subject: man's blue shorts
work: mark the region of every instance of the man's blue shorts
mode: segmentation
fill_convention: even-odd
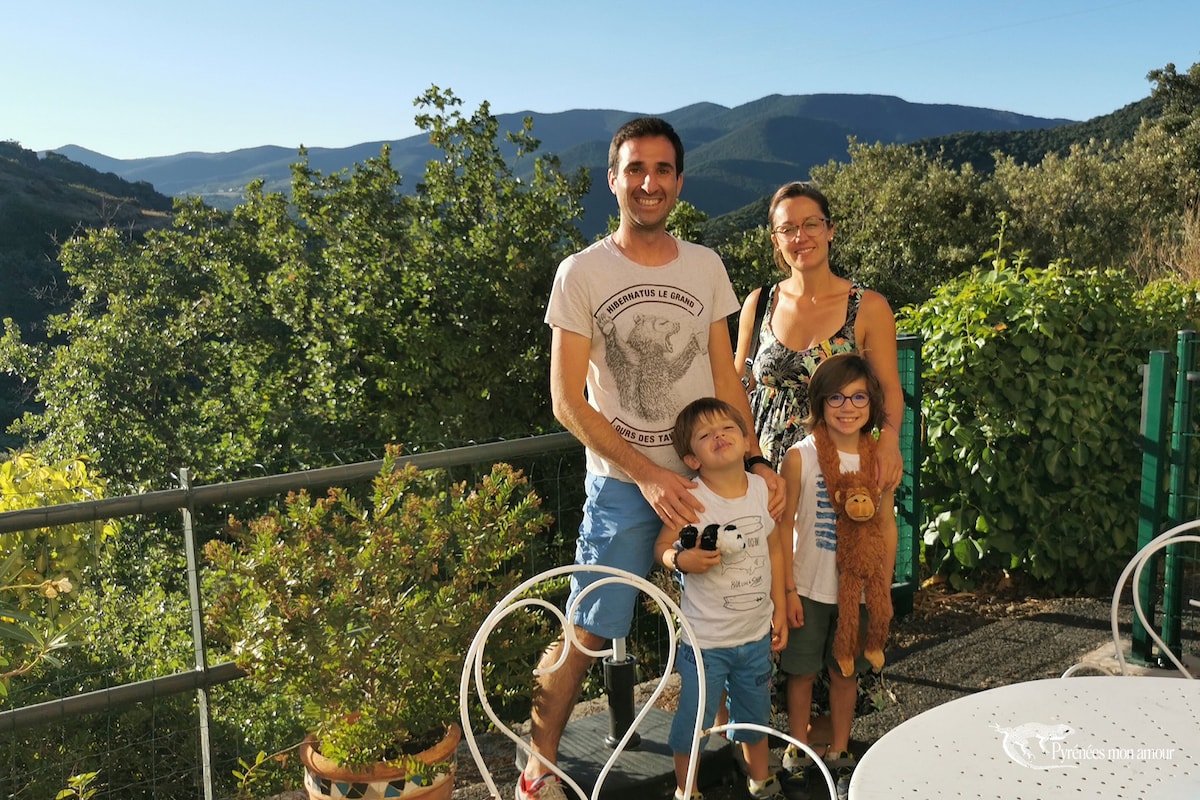
[[[622,569],[644,578],[652,568],[654,544],[662,526],[661,521],[635,484],[608,477],[601,477],[588,473],[585,479],[586,497],[578,539],[575,563],[582,565],[602,565]],[[632,585],[611,583],[587,594],[576,610],[574,624],[606,639],[622,638],[628,635],[639,590]],[[577,572],[572,574],[569,605],[586,586],[598,579],[611,576],[600,573]]]

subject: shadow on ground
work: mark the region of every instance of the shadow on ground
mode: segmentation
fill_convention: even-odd
[[[921,592],[911,615],[894,621],[885,666],[879,678],[869,682],[871,701],[854,722],[851,747],[859,757],[879,738],[901,722],[925,710],[972,692],[1021,681],[1057,677],[1076,663],[1112,664],[1113,648],[1110,630],[1110,600],[1097,598],[1003,599],[974,595]],[[513,797],[517,773],[512,742],[490,734],[479,741],[503,800]],[[743,779],[732,758],[713,782],[703,788],[706,800],[748,800]],[[459,753],[459,775],[453,800],[483,800],[490,796],[486,785],[480,781],[471,756],[464,746]],[[642,791],[622,790],[620,800],[670,797],[673,780],[668,772],[658,785],[647,784]],[[575,715],[605,713],[604,700],[580,705]],[[1185,633],[1191,652],[1198,637],[1194,617]],[[809,792],[811,800],[822,800],[827,792],[818,786]],[[1124,635],[1129,636],[1128,605],[1120,623]],[[654,685],[640,686],[638,704],[648,696]],[[786,717],[777,713],[774,726],[786,726]],[[776,747],[773,752],[777,759],[783,747]]]

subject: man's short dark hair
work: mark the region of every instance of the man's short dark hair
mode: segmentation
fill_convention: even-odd
[[[609,170],[615,174],[619,166],[619,151],[622,144],[627,140],[647,137],[660,136],[666,137],[673,145],[676,155],[676,173],[681,176],[684,171],[684,149],[681,139],[672,126],[663,119],[656,117],[642,117],[631,120],[620,127],[613,136],[609,152]]]

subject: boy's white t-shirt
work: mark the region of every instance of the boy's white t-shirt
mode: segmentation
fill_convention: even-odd
[[[718,530],[731,529],[741,535],[744,549],[722,555],[720,564],[702,573],[684,574],[680,609],[694,630],[696,641],[690,642],[685,629],[683,639],[699,649],[735,647],[760,639],[770,631],[773,608],[771,597],[771,573],[768,537],[775,526],[769,512],[767,484],[760,476],[748,474],[748,491],[742,498],[725,498],[715,493],[698,479],[699,487],[691,490],[705,508],[696,527],[699,532],[714,524]]]

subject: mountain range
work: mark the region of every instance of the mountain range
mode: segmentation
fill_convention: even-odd
[[[1152,96],[1086,122],[1031,117],[982,108],[909,103],[891,96],[826,94],[766,97],[733,109],[706,102],[663,114],[679,130],[687,150],[683,198],[711,217],[703,235],[719,242],[731,233],[763,224],[769,195],[784,181],[807,177],[812,166],[848,159],[848,137],[864,142],[906,143],[957,166],[968,163],[984,175],[992,172],[996,151],[1023,163],[1038,164],[1048,153],[1066,154],[1073,145],[1095,139],[1118,143],[1131,139],[1143,119],[1161,115],[1162,101]],[[28,341],[42,341],[50,315],[67,311],[74,296],[58,261],[59,244],[87,229],[110,225],[136,235],[171,224],[171,195],[199,195],[213,205],[228,208],[240,202],[244,186],[260,176],[271,190],[288,191],[291,164],[298,160],[298,149],[259,146],[227,153],[183,153],[173,156],[120,160],[73,145],[38,154],[6,139],[0,124],[0,318],[13,317]],[[548,114],[529,112],[497,115],[500,130],[520,130],[525,116],[534,117],[533,134],[542,141],[542,152],[558,155],[566,169],[590,168],[593,188],[584,201],[586,212],[579,228],[589,238],[602,230],[617,208],[604,184],[608,144],[614,131],[637,113],[612,110],[579,110]],[[426,162],[438,155],[423,134],[390,142],[392,162],[403,177],[402,189],[409,190],[422,178]],[[0,375],[0,449],[20,446],[20,440],[4,432],[11,420],[37,407],[31,388],[11,376]],[[310,166],[325,173],[336,172],[379,154],[384,142],[376,141],[345,148],[309,148]]]
[[[897,97],[878,95],[814,94],[806,95],[772,95],[732,108],[704,102],[660,114],[678,130],[686,149],[684,199],[714,218],[761,199],[787,180],[807,178],[810,168],[833,160],[846,161],[849,136],[863,142],[908,143],[966,132],[1009,132],[1047,129],[1069,124],[1073,120],[1040,118],[1003,111],[955,105],[910,103]],[[286,191],[290,183],[290,165],[298,160],[298,149],[267,145],[222,153],[190,152],[151,158],[116,159],[71,144],[53,151],[59,155],[132,182],[146,182],[165,195],[197,195],[213,206],[231,208],[241,200],[244,187],[253,180],[262,178],[268,190]],[[585,201],[581,230],[589,236],[603,229],[608,216],[616,213],[615,204],[604,187],[608,145],[616,128],[639,113],[615,110],[572,110],[545,114],[529,111],[496,115],[501,131],[520,130],[524,117],[534,117],[533,135],[543,143],[540,152],[556,154],[568,171],[582,166],[591,169],[593,187]],[[425,134],[390,141],[392,165],[403,175],[403,189],[410,189],[420,180],[426,163],[437,155]],[[308,147],[309,164],[328,175],[379,154],[384,140],[338,148]]]

